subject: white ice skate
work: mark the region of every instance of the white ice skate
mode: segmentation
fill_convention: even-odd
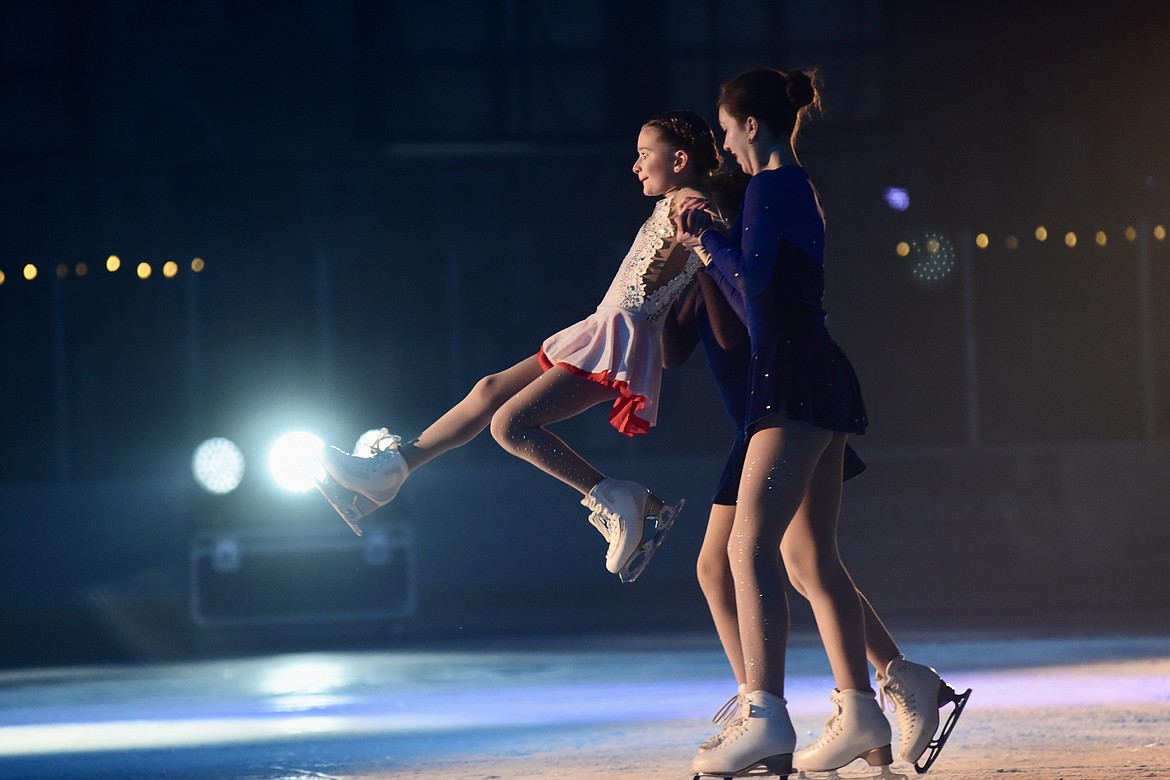
[[[802,778],[837,777],[836,771],[861,758],[871,767],[880,767],[880,774],[868,774],[866,778],[905,779],[905,775],[893,774],[889,769],[892,759],[890,726],[872,693],[867,690],[833,691],[830,697],[836,711],[826,722],[824,732],[816,742],[796,754],[794,764]]]
[[[580,502],[590,510],[590,520],[609,542],[606,559],[606,570],[618,574],[622,582],[629,583],[636,580],[660,545],[685,501],[681,500],[674,506],[664,505],[657,515],[647,516],[646,509],[650,496],[648,489],[636,482],[606,478],[600,481]],[[643,540],[647,520],[653,521],[653,534],[649,539]]]
[[[357,535],[362,535],[358,523],[363,517],[393,500],[409,473],[409,467],[398,449],[400,437],[391,434],[384,428],[368,443],[359,444],[360,454],[349,454],[335,447],[326,447],[321,450],[319,461],[325,473],[317,479],[317,487]]]
[[[732,721],[733,727],[727,730],[719,744],[711,749],[700,751],[692,761],[696,780],[703,777],[731,778],[765,774],[786,778],[792,773],[792,755],[796,742],[796,736],[783,698],[766,691],[757,691],[746,694],[743,713]]]
[[[915,766],[917,774],[925,773],[937,758],[962,712],[971,693],[970,689],[958,695],[953,688],[940,678],[933,668],[907,661],[904,657],[899,656],[889,663],[886,670],[877,674],[879,693],[883,701],[891,706],[898,719],[900,742],[899,757]],[[941,731],[936,738],[941,708],[952,703],[953,708]],[[918,762],[925,752],[925,761]]]
[[[322,468],[321,473],[315,476],[315,482],[317,487],[326,499],[358,537],[363,534],[360,524],[360,520],[380,507],[368,498],[361,494],[345,488],[340,485]]]
[[[736,722],[744,710],[747,692],[745,684],[740,684],[736,695],[730,698],[716,713],[711,722],[722,727],[720,731],[700,744],[698,751],[702,752],[717,747],[736,726]]]

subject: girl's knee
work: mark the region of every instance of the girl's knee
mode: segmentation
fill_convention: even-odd
[[[808,592],[805,583],[806,577],[802,572],[800,567],[795,567],[786,560],[785,565],[786,572],[790,583],[795,591],[800,595],[806,599],[808,598]]]
[[[727,587],[732,581],[731,565],[725,550],[704,550],[700,552],[696,566],[696,573],[700,587],[704,593],[716,592]]]
[[[489,428],[492,436],[495,441],[501,445],[507,447],[513,440],[515,424],[515,419],[513,414],[505,407],[498,410],[492,415]]]
[[[838,555],[828,555],[821,558],[814,556],[790,556],[785,556],[784,562],[788,576],[794,587],[804,598],[811,600],[837,591],[852,584]]]
[[[473,387],[469,394],[477,402],[488,408],[496,409],[508,399],[506,384],[500,374],[490,374],[481,378]]]

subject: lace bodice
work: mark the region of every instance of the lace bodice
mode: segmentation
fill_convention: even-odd
[[[651,215],[642,226],[602,301],[602,305],[613,305],[642,314],[649,320],[659,320],[687,287],[702,264],[695,252],[681,246],[675,239],[675,229],[671,214],[671,199],[668,195],[657,202]]]

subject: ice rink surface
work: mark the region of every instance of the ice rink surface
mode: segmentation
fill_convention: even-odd
[[[0,777],[27,780],[82,778],[260,779],[293,778],[565,778],[688,779],[695,746],[715,730],[709,718],[734,691],[734,683],[713,635],[539,637],[436,643],[376,652],[298,654],[163,664],[0,671]],[[1170,778],[1170,632],[1101,636],[1011,634],[900,637],[910,659],[935,666],[956,689],[974,691],[950,742],[928,776],[941,780]],[[815,636],[801,635],[790,649],[787,697],[801,746],[815,738],[830,710],[828,664]],[[913,768],[896,759],[893,769],[914,777]],[[844,770],[841,775],[860,774],[861,765]]]

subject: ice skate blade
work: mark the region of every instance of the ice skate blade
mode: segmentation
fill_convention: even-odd
[[[907,775],[892,771],[889,765],[880,766],[880,771],[874,771],[876,767],[868,766],[854,770],[844,767],[839,770],[817,771],[808,771],[802,770],[798,771],[796,776],[797,780],[910,780]]]
[[[664,505],[659,515],[654,518],[655,533],[652,537],[642,542],[619,572],[619,578],[622,583],[632,583],[640,576],[663,541],[685,503],[685,499],[680,499],[678,503],[672,506]]]
[[[733,772],[696,772],[693,780],[700,780],[704,778],[719,778],[723,780],[730,780],[736,778],[776,777],[787,780],[793,772],[792,765],[792,754],[778,754],[763,759],[743,769]]]
[[[321,493],[356,535],[362,536],[362,530],[359,524],[363,518],[379,508],[377,504],[363,495],[347,489],[338,484],[328,473],[324,471],[324,478],[315,478],[315,484]]]
[[[961,694],[956,693],[952,687],[944,683],[940,688],[938,706],[942,707],[949,703],[955,705],[938,735],[928,743],[924,761],[914,763],[914,767],[917,774],[924,774],[929,770],[941,752],[965,707],[972,692],[970,688]]]

